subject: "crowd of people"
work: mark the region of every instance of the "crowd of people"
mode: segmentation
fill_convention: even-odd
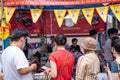
[[[115,28],[111,28],[108,30],[108,34],[109,38],[110,39],[106,40],[103,50],[105,51],[102,51],[101,47],[100,49],[100,45],[96,37],[97,35],[97,31],[95,30],[94,29],[89,31],[89,37],[87,37],[83,40],[81,44],[77,44],[78,40],[77,38],[73,38],[72,41],[72,45],[68,46],[67,43],[67,37],[63,34],[57,34],[54,39],[52,46],[52,50],[49,52],[51,52],[48,58],[49,66],[49,68],[45,70],[47,76],[48,74],[50,78],[50,80],[73,80],[71,79],[78,80],[99,80],[98,78],[98,74],[102,72],[104,72],[108,73],[108,80],[119,80],[120,74],[120,40],[118,34],[118,30]],[[25,55],[27,54],[23,53],[26,51],[22,48],[24,48],[26,43],[26,39],[28,35],[28,33],[24,30],[20,28],[16,28],[11,34],[10,39],[10,46],[9,46],[2,52],[1,59],[2,67],[2,71],[0,74],[0,80],[34,80],[32,72],[36,70],[38,66],[36,63],[30,63]],[[39,51],[38,52],[36,55],[37,57],[41,57]],[[101,58],[104,59],[104,63],[106,64],[102,64]]]

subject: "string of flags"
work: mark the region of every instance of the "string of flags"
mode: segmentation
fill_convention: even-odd
[[[68,13],[70,16],[70,17],[74,24],[76,24],[80,13],[80,9],[81,10],[84,16],[90,25],[91,25],[91,24],[93,17],[94,12],[95,8],[96,10],[101,18],[102,18],[103,21],[106,22],[109,8],[109,6],[102,6],[104,7],[91,8],[79,9],[75,9],[61,10],[54,10],[54,11],[58,25],[59,25],[60,28],[62,24],[65,16],[65,12],[69,11],[68,12]],[[118,20],[120,21],[120,16],[119,18],[120,14],[120,4],[116,4],[114,5],[110,5],[110,8]],[[60,16],[61,14],[61,18]]]
[[[61,27],[64,20],[64,18],[67,12],[68,12],[69,15],[73,23],[76,24],[79,16],[80,14],[80,12],[81,10],[85,18],[88,22],[91,26],[91,23],[93,18],[94,10],[96,9],[97,12],[104,22],[106,22],[109,8],[110,8],[118,20],[120,21],[120,16],[119,18],[120,14],[120,4],[116,4],[114,5],[106,6],[94,8],[77,9],[70,9],[66,10],[64,9],[54,10],[54,14],[55,16],[59,27]],[[1,11],[2,9],[0,8],[0,18],[1,20],[4,16],[5,19],[6,20],[1,22],[0,33],[0,38],[5,40],[9,35],[9,31],[10,28],[9,27],[11,26],[9,22],[10,22],[10,20],[14,13],[16,8],[14,7],[4,7],[4,14],[2,17],[2,11]],[[42,9],[36,8],[38,9],[30,9],[31,14],[33,22],[34,23],[36,23],[41,15],[43,11],[43,9]],[[8,35],[5,35],[4,39],[2,35],[4,30],[4,34],[8,34]]]

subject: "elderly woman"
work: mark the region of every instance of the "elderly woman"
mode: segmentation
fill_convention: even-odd
[[[72,78],[72,70],[74,63],[74,59],[71,53],[69,52],[65,49],[65,45],[67,41],[66,37],[64,37],[66,36],[62,34],[58,34],[55,38],[55,45],[57,50],[51,53],[49,57],[50,65],[50,70],[47,70],[47,72],[52,79],[50,80],[71,80]]]
[[[79,58],[76,69],[76,80],[96,80],[97,79],[97,75],[99,71],[100,65],[99,59],[98,58],[95,52],[96,50],[96,45],[97,43],[95,39],[89,37],[85,39],[81,45],[82,49],[83,47],[84,55]]]

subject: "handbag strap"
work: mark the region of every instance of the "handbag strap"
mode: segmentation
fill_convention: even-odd
[[[66,63],[64,64],[60,70],[57,75],[58,76],[61,74],[68,63],[68,61],[70,57],[70,53],[69,52],[66,60]]]

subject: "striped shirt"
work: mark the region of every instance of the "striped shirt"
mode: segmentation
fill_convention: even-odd
[[[88,53],[88,54],[81,56],[78,61],[76,69],[76,80],[94,80],[97,75],[98,71],[99,73],[100,64],[99,60],[95,53]]]

